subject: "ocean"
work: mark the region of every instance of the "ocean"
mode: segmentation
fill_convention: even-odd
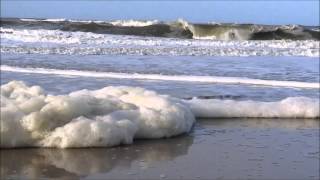
[[[157,20],[149,21],[124,20],[110,21],[87,21],[64,19],[33,19],[1,18],[1,148],[47,147],[56,149],[1,149],[1,177],[46,178],[128,178],[218,178],[294,178],[319,179],[319,118],[320,78],[319,43],[320,37],[319,26],[242,24],[224,23],[192,23],[181,19],[169,22]],[[199,167],[182,174],[183,169],[193,169],[189,164],[193,162],[199,163]],[[14,156],[21,160],[18,164],[12,165],[9,158]],[[239,162],[245,163],[248,168],[241,169]],[[81,161],[82,156],[87,159],[85,167]],[[85,149],[97,146],[104,149]],[[83,149],[65,149],[63,148],[85,148]],[[204,158],[200,163],[198,157]],[[208,161],[204,159],[214,156]],[[167,169],[163,166],[174,167]]]

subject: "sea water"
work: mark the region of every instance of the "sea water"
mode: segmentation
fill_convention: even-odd
[[[170,137],[190,132],[197,118],[319,118],[319,32],[316,27],[221,24],[193,24],[180,20],[175,22],[145,21],[126,21],[98,22],[92,21],[21,19],[4,19],[1,30],[1,147],[107,147],[122,144],[131,144],[134,139]]]

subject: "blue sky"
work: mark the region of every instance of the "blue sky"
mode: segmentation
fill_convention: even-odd
[[[57,18],[78,19],[93,19],[104,20],[127,19],[141,19],[139,20],[157,19],[166,21],[181,18],[194,22],[226,22],[249,23],[272,24],[292,24],[319,25],[319,0],[295,0],[287,1],[261,0],[251,1],[247,0],[229,1],[219,1],[215,0],[207,1],[133,1],[125,0],[127,1],[83,1],[85,0],[78,1],[74,0],[64,1],[61,0],[57,1],[32,1],[24,0],[20,1],[16,0],[1,0],[1,17]]]

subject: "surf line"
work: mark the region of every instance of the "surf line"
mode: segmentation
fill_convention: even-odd
[[[287,81],[268,80],[256,79],[252,79],[244,77],[231,77],[209,76],[199,76],[177,75],[170,75],[152,74],[124,73],[102,72],[89,71],[71,70],[48,69],[44,68],[23,68],[4,65],[0,65],[0,70],[2,71],[37,74],[59,75],[66,76],[88,77],[103,78],[128,79],[156,80],[163,81],[174,81],[187,82],[210,83],[233,84],[240,84],[262,86],[269,86],[282,87],[297,88],[316,89],[320,89],[320,83],[316,82],[309,82]]]

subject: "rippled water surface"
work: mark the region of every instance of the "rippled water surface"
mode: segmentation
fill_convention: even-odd
[[[146,140],[137,138],[135,132],[129,137],[135,140],[132,144],[113,147],[91,148],[84,142],[83,149],[49,149],[45,148],[33,149],[1,149],[1,179],[186,179],[319,179],[319,113],[317,106],[320,96],[319,51],[318,30],[297,26],[266,27],[272,40],[252,40],[246,35],[249,31],[233,25],[223,26],[210,25],[210,29],[225,28],[222,34],[215,30],[209,36],[200,29],[206,26],[189,23],[188,28],[201,28],[192,31],[192,38],[181,32],[182,26],[178,28],[180,34],[155,34],[158,36],[133,36],[129,33],[147,33],[154,28],[159,28],[158,22],[127,22],[110,23],[98,22],[94,26],[99,28],[106,27],[117,29],[110,34],[98,31],[86,32],[78,24],[91,27],[90,22],[75,22],[64,20],[13,20],[1,29],[1,85],[14,81],[22,81],[27,84],[11,83],[14,93],[8,87],[3,95],[7,98],[0,104],[8,116],[4,116],[7,129],[1,129],[1,133],[14,134],[17,130],[7,118],[18,116],[16,126],[29,129],[25,133],[31,135],[32,142],[39,143],[37,135],[49,134],[66,126],[71,127],[73,134],[80,132],[73,123],[80,120],[62,116],[64,123],[50,113],[45,114],[57,121],[57,127],[47,130],[45,123],[32,123],[28,113],[41,114],[44,108],[36,108],[48,105],[51,113],[69,112],[68,108],[79,114],[89,122],[99,122],[95,118],[102,114],[89,111],[92,104],[81,107],[82,103],[75,103],[64,106],[72,96],[49,96],[70,94],[83,89],[94,90],[110,86],[129,86],[140,87],[175,97],[170,100],[172,106],[181,103],[184,110],[189,113],[190,127],[180,132],[192,131],[172,138]],[[137,110],[150,108],[153,115],[158,112],[172,121],[176,120],[174,115],[156,109],[158,104],[152,100],[164,96],[148,97],[137,93],[138,98],[126,104],[133,111],[146,112]],[[46,93],[38,95],[25,93],[33,85],[39,85]],[[35,100],[43,100],[42,104],[28,108],[28,103],[21,102],[17,97]],[[279,31],[291,34],[293,39],[274,39]],[[82,91],[93,100],[101,100],[102,91],[95,97],[93,91]],[[62,101],[61,106],[55,104],[50,107],[49,101],[55,98]],[[141,121],[127,111],[125,115],[135,122]],[[169,107],[167,99],[161,100],[160,107]],[[156,123],[155,132],[162,130],[162,123]],[[300,29],[306,28],[303,39],[294,39],[301,36]],[[95,145],[95,138],[88,138],[88,144]],[[114,96],[117,103],[121,105],[124,100]],[[110,119],[109,114],[104,114],[101,121]],[[77,111],[90,107],[87,114]],[[6,142],[15,143],[15,135]],[[99,108],[100,103],[95,103],[92,108]],[[150,138],[153,132],[148,132],[145,137]],[[315,119],[291,119],[298,117],[311,118]],[[141,120],[148,122],[145,114]],[[183,124],[187,118],[178,119]],[[197,118],[193,127],[193,115]],[[261,117],[245,119],[238,117]],[[102,101],[109,102],[108,96]],[[224,118],[216,118],[219,113]],[[204,120],[198,117],[211,117]],[[213,41],[212,36],[220,38]],[[267,117],[278,117],[269,119],[261,119]],[[143,107],[149,102],[149,108]],[[80,97],[74,96],[75,102]],[[156,94],[142,90],[148,94]],[[125,23],[132,23],[128,27]],[[69,140],[70,135],[64,138]],[[134,23],[136,27],[130,27]]]

